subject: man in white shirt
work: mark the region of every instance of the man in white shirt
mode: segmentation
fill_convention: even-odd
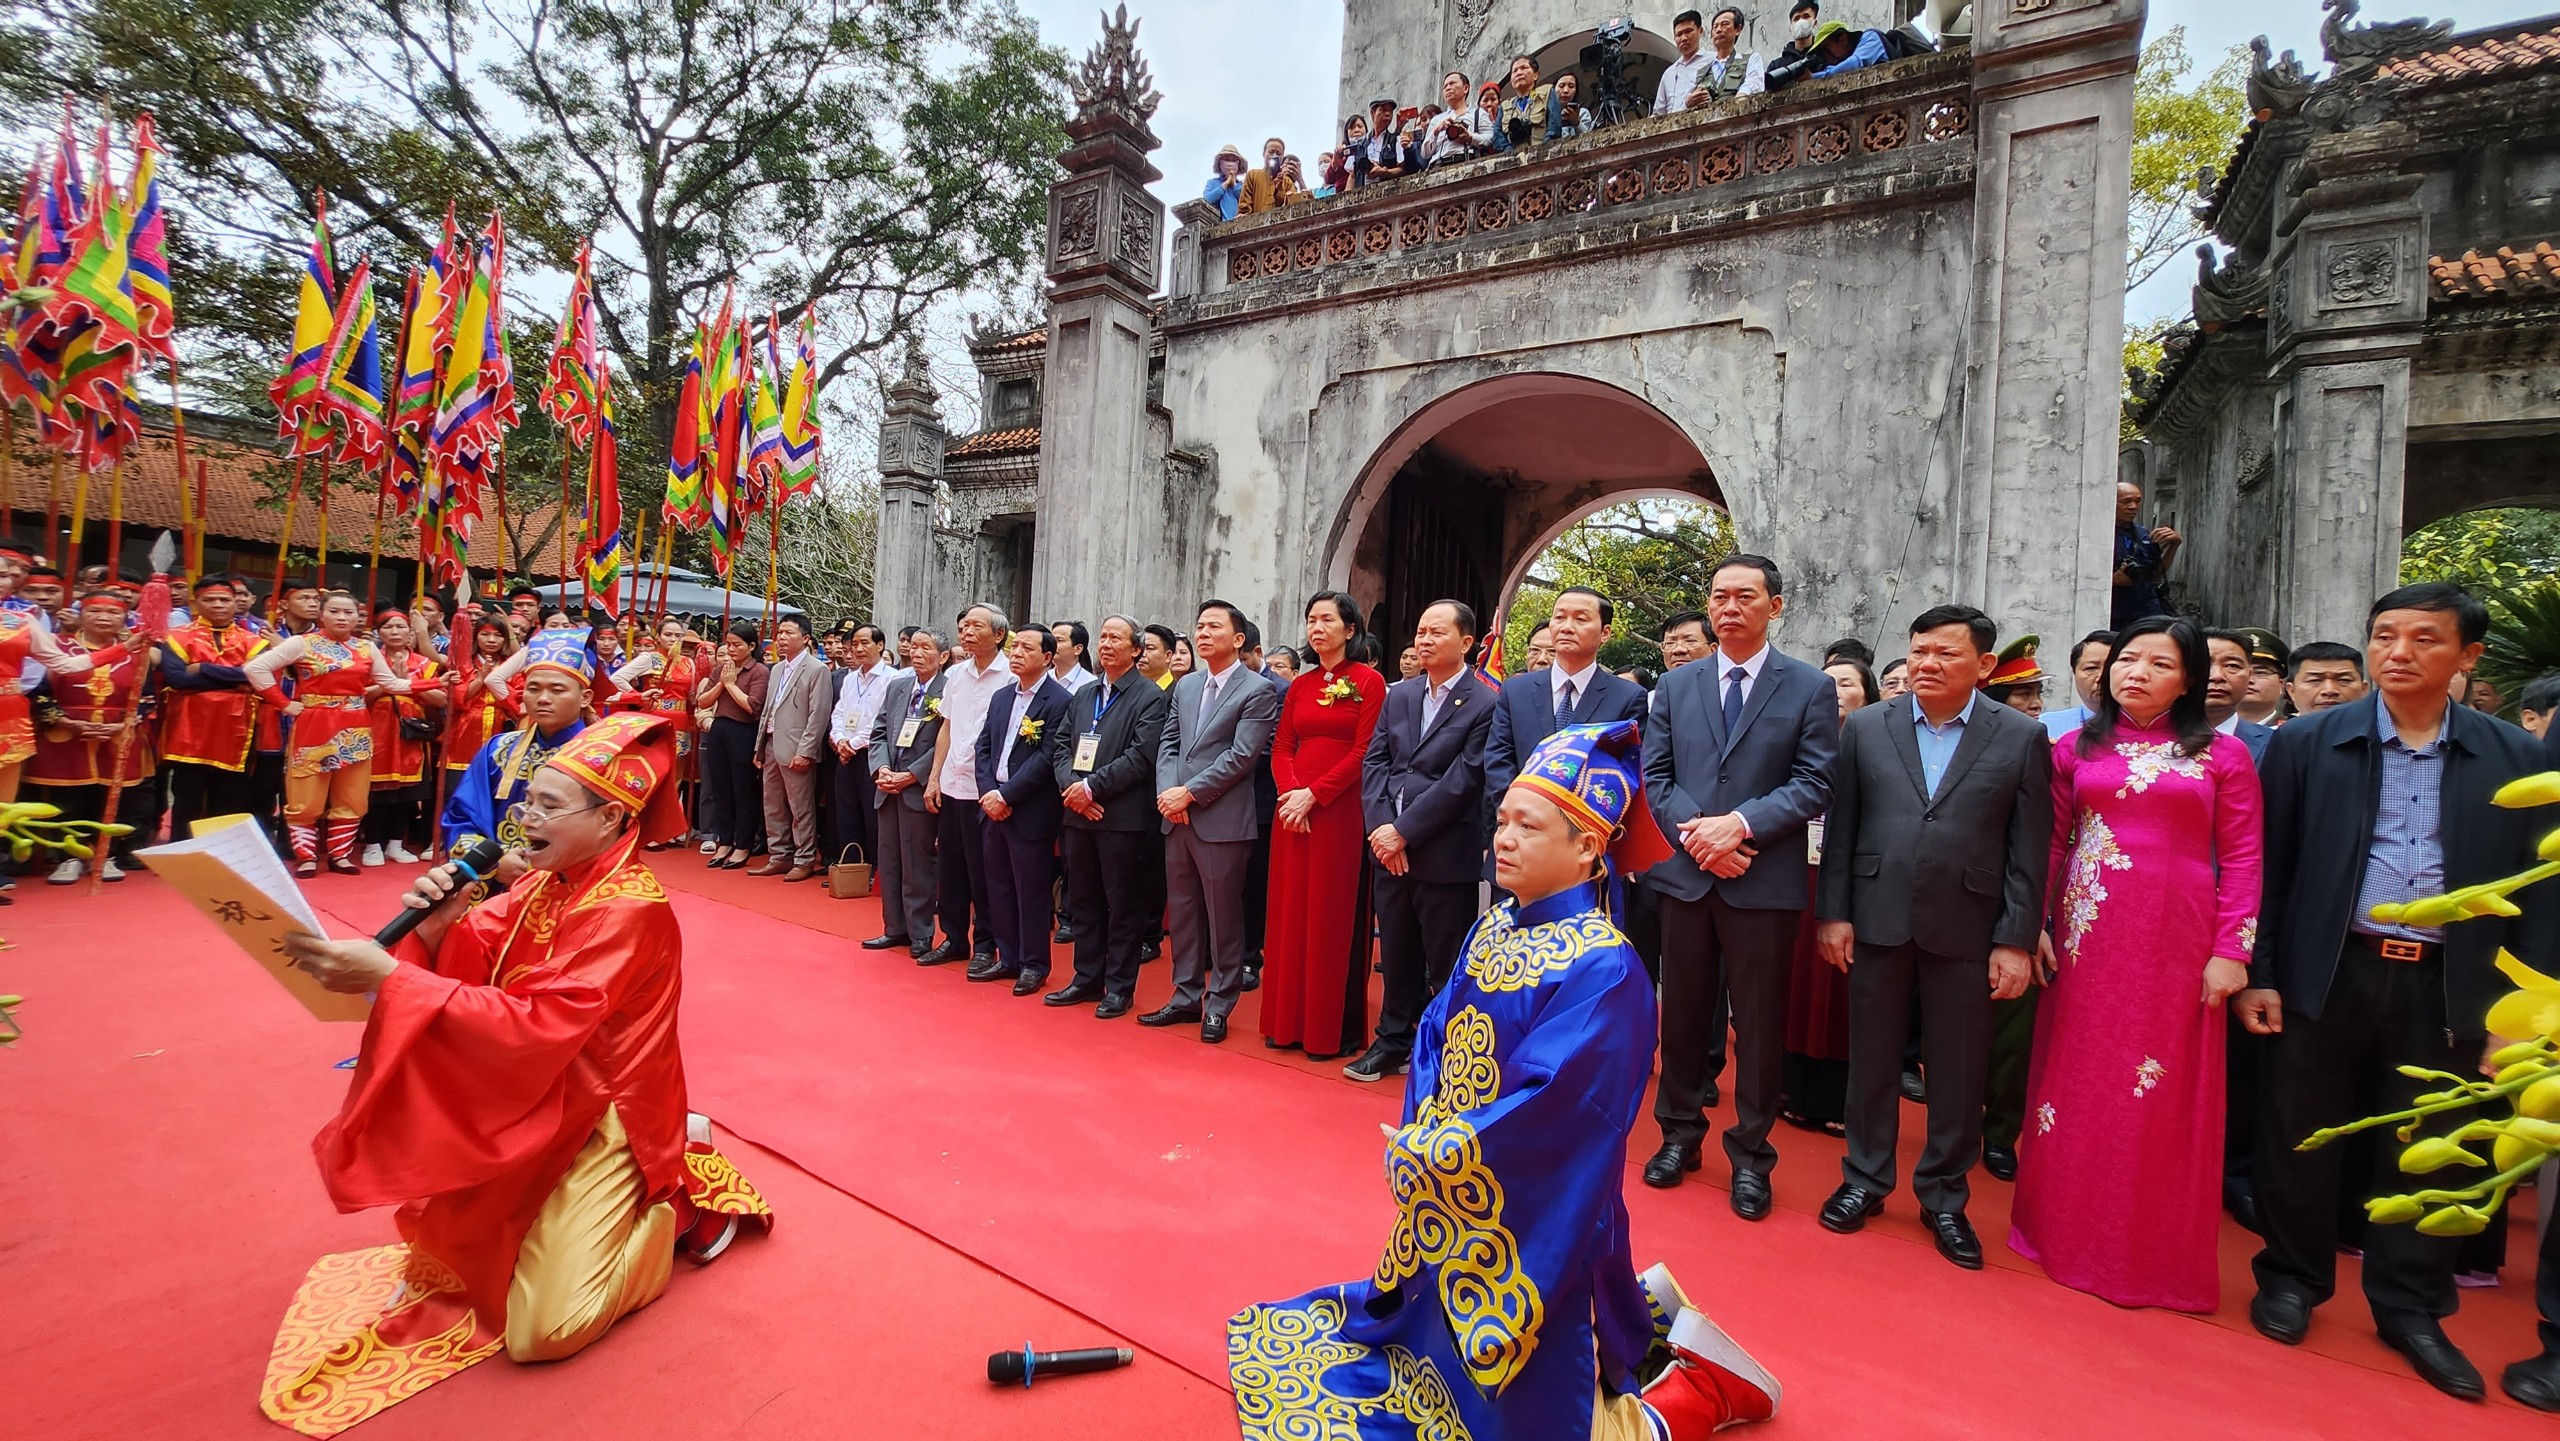
[[[938,812],[937,847],[941,867],[939,909],[944,941],[918,960],[935,965],[966,957],[974,961],[995,956],[995,935],[990,923],[976,764],[977,743],[995,696],[1013,681],[997,653],[1001,640],[1009,631],[1009,620],[992,606],[979,603],[963,612],[958,625],[960,660],[944,673],[941,732],[937,740],[933,782],[927,786],[926,804]]]
[[[880,626],[866,623],[854,627],[843,644],[847,662],[829,724],[830,740],[837,759],[831,803],[837,822],[836,845],[859,845],[862,857],[877,866],[877,831],[873,800],[876,793],[870,743],[889,682],[912,672],[889,665],[884,656],[888,637]]]
[[[1442,113],[1432,119],[1423,143],[1423,162],[1426,167],[1463,160],[1493,149],[1494,115],[1474,103],[1467,74],[1452,70],[1441,78]]]
[[[1081,621],[1058,621],[1050,626],[1056,647],[1050,666],[1052,677],[1067,690],[1070,699],[1085,686],[1099,679],[1083,662],[1089,653],[1090,631]]]
[[[1665,71],[1659,83],[1651,114],[1657,116],[1674,113],[1686,108],[1699,75],[1708,68],[1710,57],[1703,51],[1704,27],[1703,18],[1697,10],[1684,10],[1674,17],[1671,34],[1679,56]]]

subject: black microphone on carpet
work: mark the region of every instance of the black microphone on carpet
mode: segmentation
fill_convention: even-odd
[[[503,847],[493,839],[482,837],[449,857],[462,888],[486,881],[492,893],[504,887],[491,878],[504,853]],[[411,908],[404,905],[400,912],[375,935],[376,943],[386,949],[394,947],[417,927],[435,907]]]
[[[987,1367],[989,1381],[998,1384],[1020,1383],[1027,1388],[1036,1376],[1074,1374],[1109,1370],[1131,1365],[1135,1353],[1129,1348],[1102,1347],[1052,1352],[1033,1352],[1027,1343],[1023,1351],[994,1353],[989,1356]]]

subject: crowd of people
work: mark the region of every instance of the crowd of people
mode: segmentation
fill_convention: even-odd
[[[1501,78],[1475,79],[1455,68],[1440,76],[1436,100],[1408,106],[1388,92],[1374,96],[1365,111],[1345,117],[1334,147],[1321,151],[1311,173],[1281,137],[1265,139],[1258,165],[1232,144],[1218,150],[1202,196],[1227,221],[1485,156],[1590,134],[1601,122],[1575,68],[1544,75],[1533,55],[1511,57]],[[1821,20],[1819,0],[1795,0],[1788,10],[1789,38],[1774,58],[1739,46],[1748,18],[1738,7],[1679,11],[1670,25],[1675,54],[1649,103],[1632,96],[1628,116],[1672,114],[1846,73],[1935,48],[1912,27],[1863,29]]]
[[[1660,994],[1659,1140],[1641,1175],[1664,1188],[1698,1170],[1729,1070],[1733,1113],[1720,1138],[1737,1215],[1768,1216],[1779,1122],[1846,1138],[1842,1178],[1819,1223],[1852,1233],[1899,1187],[1899,1105],[1925,1105],[1928,1134],[1909,1181],[1940,1251],[1959,1267],[1984,1264],[1966,1209],[1976,1165],[2016,1189],[2009,1243],[2060,1281],[2125,1305],[2214,1310],[2218,1208],[2262,1234],[2252,1319],[2274,1339],[2298,1343],[2352,1248],[2379,1331],[2438,1387],[2477,1397],[2482,1380],[2440,1328],[2463,1285],[2497,1284],[2506,1225],[2460,1240],[2362,1220],[2361,1201],[2402,1189],[2391,1147],[2295,1150],[2292,1141],[2416,1095],[2404,1068],[2462,1072],[2502,1043],[2483,1034],[2498,950],[2548,951],[2549,906],[2442,930],[2373,920],[2373,908],[2491,879],[2531,863],[2537,827],[2487,797],[2541,769],[2560,676],[2524,687],[2517,727],[2474,676],[2489,618],[2458,586],[2417,584],[2376,600],[2361,646],[2140,613],[2069,648],[2069,704],[2046,709],[2040,648],[1961,605],[1929,609],[1884,666],[1854,638],[1800,661],[1769,643],[1786,598],[1779,566],[1752,554],[1722,561],[1704,605],[1661,624],[1659,676],[1603,668],[1616,607],[1592,589],[1564,589],[1508,679],[1479,670],[1480,618],[1455,599],[1421,612],[1393,684],[1360,603],[1336,590],[1312,597],[1287,648],[1227,601],[1204,602],[1183,631],[1129,616],[1027,624],[980,603],[941,629],[734,619],[713,646],[680,617],[635,636],[580,623],[525,585],[450,636],[433,598],[364,615],[352,594],[289,582],[263,616],[248,582],[205,577],[157,648],[130,627],[135,586],[99,576],[76,600],[24,551],[0,549],[0,638],[23,668],[2,794],[22,777],[82,816],[120,783],[135,844],[213,812],[271,816],[303,875],[412,859],[487,837],[520,847],[529,777],[598,715],[636,709],[672,720],[688,763],[683,835],[706,865],[799,883],[848,856],[876,862],[883,931],[863,944],[1108,1019],[1131,1013],[1142,966],[1169,955],[1172,995],[1139,1021],[1221,1043],[1243,992],[1261,989],[1260,1037],[1374,1083],[1410,1068],[1420,1019],[1489,899],[1492,811],[1540,741],[1569,726],[1636,724],[1649,811],[1669,854],[1628,869],[1612,913]],[[2560,1344],[2506,1373],[2511,1393],[2560,1406]],[[2560,1326],[2560,1273],[2544,1244],[2540,1301]],[[2176,543],[2124,517],[2154,568]],[[1072,975],[1051,987],[1053,945],[1070,946]]]

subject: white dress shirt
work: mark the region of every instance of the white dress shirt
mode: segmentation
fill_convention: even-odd
[[[1557,710],[1567,684],[1571,685],[1574,697],[1573,705],[1577,713],[1586,700],[1601,671],[1596,658],[1579,672],[1568,674],[1550,665],[1550,712]]]
[[[1421,676],[1425,687],[1422,702],[1420,735],[1425,736],[1429,734],[1446,703],[1449,692],[1464,673],[1463,668],[1455,672],[1444,682],[1434,682],[1427,673]]]
[[[1729,672],[1738,667],[1744,672],[1741,694],[1743,703],[1747,704],[1760,675],[1765,669],[1773,652],[1765,642],[1751,657],[1737,662],[1731,659],[1719,648],[1710,652],[1709,659],[1714,668],[1716,682],[1714,703],[1720,707],[1729,681]]]
[[[832,740],[859,751],[867,747],[877,721],[879,708],[888,685],[911,672],[903,668],[894,668],[881,659],[867,669],[849,668],[830,716],[830,735]]]
[[[972,657],[944,670],[943,713],[949,746],[941,774],[940,789],[944,797],[973,802],[979,797],[975,767],[975,749],[996,695],[1014,681],[1009,669],[998,654],[982,665]]]
[[[1659,82],[1652,113],[1656,116],[1675,113],[1683,110],[1700,74],[1707,70],[1714,57],[1710,48],[1702,46],[1696,57],[1684,60],[1675,57]]]
[[[1099,678],[1079,662],[1063,675],[1052,672],[1052,678],[1068,691],[1070,698],[1079,693],[1084,687],[1093,683]]]
[[[1014,738],[1022,723],[1023,717],[1036,695],[1040,682],[1036,681],[1028,688],[1018,687],[1009,693],[1007,708],[1004,714],[1004,730],[998,735],[996,776],[999,783],[1010,782],[1010,760]]]

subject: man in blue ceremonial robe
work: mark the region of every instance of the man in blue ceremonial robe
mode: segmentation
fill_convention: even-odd
[[[1229,1321],[1230,1372],[1245,1441],[1321,1435],[1375,1441],[1579,1441],[1697,1441],[1714,1429],[1775,1414],[1779,1386],[1684,1297],[1661,1266],[1639,1278],[1631,1263],[1622,1188],[1628,1135],[1639,1117],[1657,1030],[1650,984],[1632,948],[1605,913],[1606,850],[1640,789],[1635,722],[1564,727],[1538,744],[1501,800],[1493,845],[1497,883],[1514,897],[1478,919],[1454,975],[1424,1014],[1413,1051],[1402,1125],[1391,1133],[1385,1165],[1400,1217],[1374,1276],[1244,1311]]]
[[[513,853],[525,844],[520,812],[532,774],[584,730],[587,695],[599,668],[588,629],[574,627],[533,632],[522,651],[470,681],[503,694],[521,673],[524,725],[490,737],[459,778],[439,820],[447,856],[482,837],[496,838],[511,854],[501,868],[499,879],[510,882],[525,866]]]

